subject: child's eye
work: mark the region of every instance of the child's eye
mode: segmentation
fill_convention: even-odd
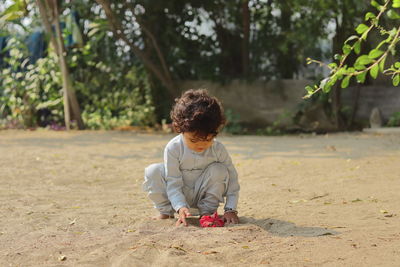
[[[198,141],[195,139],[191,139],[189,140],[193,143],[196,143]]]

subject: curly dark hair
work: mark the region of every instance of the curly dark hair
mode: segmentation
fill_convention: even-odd
[[[190,89],[182,94],[180,98],[175,99],[175,104],[172,109],[171,114],[172,123],[173,127],[177,133],[190,132],[194,132],[196,137],[205,141],[210,134],[216,136],[223,127],[226,121],[222,105],[218,99],[209,95],[207,90],[203,89],[194,90]]]

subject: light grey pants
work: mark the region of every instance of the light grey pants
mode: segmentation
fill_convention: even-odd
[[[196,180],[193,189],[184,183],[182,190],[189,208],[198,208],[201,214],[212,214],[218,209],[219,203],[223,203],[226,193],[229,180],[229,174],[225,165],[221,163],[212,163],[206,168]],[[145,169],[145,174],[143,186],[144,191],[148,192],[148,196],[154,204],[154,206],[161,214],[172,215],[174,212],[167,194],[167,189],[166,185],[164,164],[159,163],[157,164],[152,164]]]

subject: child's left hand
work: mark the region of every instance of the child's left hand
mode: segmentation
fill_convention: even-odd
[[[236,212],[225,212],[223,216],[224,220],[225,220],[226,224],[231,224],[229,223],[237,224],[239,223],[239,219]]]

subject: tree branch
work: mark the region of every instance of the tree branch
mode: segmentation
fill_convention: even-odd
[[[110,23],[111,29],[115,36],[123,41],[131,48],[134,53],[143,63],[161,82],[169,91],[172,96],[176,95],[176,89],[173,80],[167,75],[162,72],[149,58],[143,51],[127,38],[126,34],[123,31],[123,27],[121,23],[115,15],[111,8],[110,0],[95,0],[101,6],[102,6]]]

